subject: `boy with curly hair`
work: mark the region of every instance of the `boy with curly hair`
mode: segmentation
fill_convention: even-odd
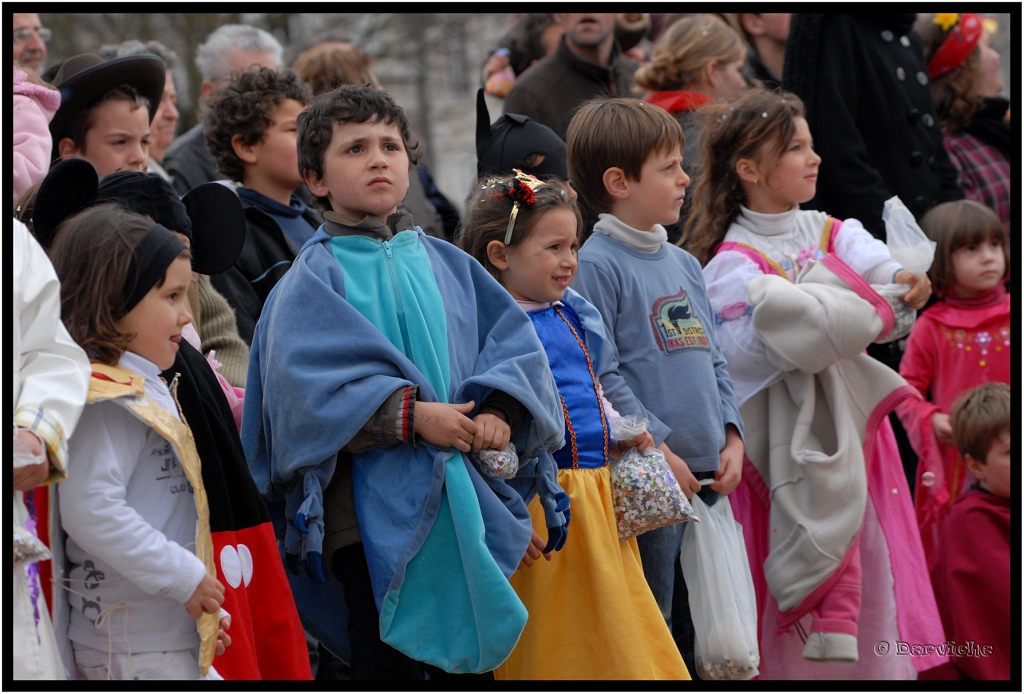
[[[222,174],[241,186],[236,189],[246,216],[246,240],[241,254],[233,267],[226,272],[211,278],[213,285],[227,300],[235,311],[238,333],[247,344],[251,344],[255,327],[270,292],[290,266],[298,251],[322,223],[319,214],[308,208],[293,192],[304,183],[297,165],[296,140],[298,114],[313,100],[311,89],[289,68],[266,68],[237,73],[219,89],[211,101],[204,121],[207,144]]]

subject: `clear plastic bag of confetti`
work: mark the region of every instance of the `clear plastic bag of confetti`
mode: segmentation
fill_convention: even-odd
[[[928,238],[915,220],[914,216],[905,206],[899,198],[894,196],[885,202],[882,217],[886,225],[887,246],[893,259],[915,274],[920,275],[928,271],[933,261],[936,243]],[[911,289],[911,285],[893,283],[872,286],[892,307],[896,319],[894,327],[888,334],[875,341],[883,343],[891,342],[906,336],[915,322],[917,311],[905,303],[901,298]]]
[[[891,342],[907,336],[915,323],[918,312],[901,298],[910,290],[910,285],[898,284],[888,284],[886,285],[871,285],[873,289],[888,302],[893,311],[895,319],[893,329],[886,335],[880,337],[875,341],[880,344]]]
[[[635,447],[631,447],[614,462],[610,472],[613,501],[617,518],[618,534],[620,542],[660,527],[695,519],[692,508],[661,451],[653,447],[641,452]]]
[[[892,257],[905,268],[919,275],[928,271],[933,261],[937,243],[929,239],[917,223],[913,215],[898,197],[894,196],[885,202],[882,217],[885,224],[887,239],[886,243]]]
[[[506,448],[500,451],[493,449],[485,449],[471,453],[471,458],[483,474],[497,479],[511,479],[518,473],[519,461],[514,444],[510,442]]]
[[[689,594],[689,602],[695,633],[694,651],[697,674],[701,679],[730,680],[749,679],[759,674],[760,657],[757,636],[756,600],[742,528],[733,517],[729,497],[721,496],[710,508],[697,496],[693,496],[693,506],[702,519],[700,525],[687,529],[680,547],[680,561]]]
[[[29,563],[51,559],[51,554],[45,544],[23,526],[15,522],[14,527],[14,567]]]
[[[614,419],[610,419],[610,438],[617,443],[624,443],[628,444],[632,442],[646,431],[649,423],[648,419],[635,415],[623,416]]]

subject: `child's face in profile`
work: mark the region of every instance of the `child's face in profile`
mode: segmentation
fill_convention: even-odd
[[[775,214],[788,211],[795,204],[802,204],[812,199],[816,192],[816,186],[821,158],[813,149],[813,141],[806,119],[797,116],[794,120],[795,132],[775,165],[765,180],[764,172],[769,170],[763,165],[767,162],[759,162],[757,168],[760,174],[755,185],[745,185],[748,208],[756,212]]]
[[[298,171],[298,162],[296,145],[297,137],[297,118],[306,105],[294,99],[284,99],[280,104],[273,108],[269,114],[270,123],[257,143],[251,147],[255,156],[254,167],[248,167],[246,173],[246,182],[249,187],[254,187],[250,178],[258,179],[255,183],[275,192],[279,190],[291,191],[302,185],[303,180]],[[251,171],[255,167],[259,172]]]
[[[650,153],[642,166],[639,181],[627,180],[628,197],[614,202],[613,213],[626,224],[640,231],[653,231],[656,224],[666,225],[675,223],[678,219],[690,179],[682,168],[682,152],[677,147],[664,150],[655,150]]]
[[[970,470],[982,487],[995,495],[1005,499],[1010,499],[1010,443],[1011,437],[1009,429],[1004,429],[999,436],[991,444],[983,466],[968,455],[969,462],[974,464],[969,466]]]
[[[180,344],[182,329],[193,319],[185,305],[185,293],[192,278],[190,259],[178,257],[168,266],[162,286],[154,286],[135,307],[114,324],[120,333],[134,333],[128,345],[127,350],[139,355],[165,370],[172,366]]]
[[[328,199],[332,210],[357,218],[373,215],[383,221],[396,210],[397,206],[406,196],[409,186],[410,164],[398,125],[380,121],[335,123],[332,139],[323,158],[323,178],[316,178],[309,172],[305,180],[313,194]]]
[[[111,99],[97,105],[92,114],[94,125],[86,133],[81,150],[74,150],[72,154],[88,159],[96,168],[100,178],[118,171],[148,172],[149,141],[151,136],[147,109],[143,107],[134,108],[130,102],[119,99]]]

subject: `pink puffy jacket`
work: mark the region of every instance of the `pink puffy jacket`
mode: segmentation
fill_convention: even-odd
[[[13,161],[14,196],[15,200],[27,189],[47,173],[50,162],[52,141],[48,126],[60,103],[60,91],[38,85],[29,81],[25,72],[15,67],[14,72],[13,133],[14,156]]]

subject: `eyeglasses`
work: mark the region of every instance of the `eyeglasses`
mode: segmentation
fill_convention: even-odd
[[[33,33],[37,34],[43,43],[48,43],[52,37],[52,30],[42,27],[37,28],[27,27],[23,27],[14,30],[14,43],[19,44],[28,40]]]

